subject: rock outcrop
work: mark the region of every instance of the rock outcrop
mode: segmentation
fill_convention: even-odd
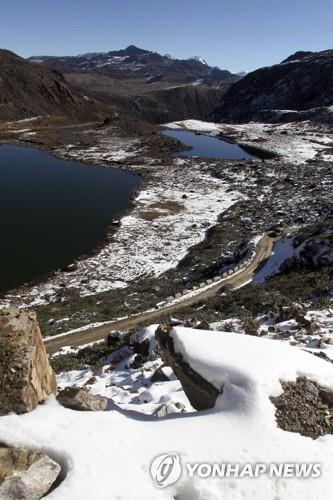
[[[36,450],[7,448],[0,448],[0,500],[38,500],[44,496],[49,490],[56,480],[61,470],[60,465],[52,460],[44,453]]]
[[[105,411],[107,407],[108,402],[107,398],[96,395],[89,393],[88,388],[82,388],[68,387],[63,390],[58,394],[57,398],[60,403],[65,407],[73,410],[82,411]]]
[[[286,431],[299,433],[314,439],[327,434],[333,434],[333,392],[328,388],[322,387],[316,382],[305,377],[298,377],[296,381],[281,381],[283,392],[279,397],[271,397],[271,402],[276,406],[276,420],[279,427]]]
[[[56,381],[54,373],[49,363],[35,313],[9,308],[0,311],[0,415],[5,415],[12,412],[20,414],[31,411],[49,395],[56,392]]]
[[[192,406],[198,410],[204,410],[214,407],[217,398],[220,394],[217,388],[192,369],[179,353],[175,352],[173,340],[170,334],[172,327],[169,325],[162,324],[156,331],[156,338],[160,346],[164,360],[173,370],[180,382]]]
[[[309,52],[299,52],[280,63],[274,66],[262,68],[248,74],[240,81],[234,84],[223,96],[220,104],[211,116],[212,120],[219,122],[277,121],[285,119],[291,121],[297,121],[297,113],[300,113],[299,119],[315,119],[318,112],[322,116],[324,108],[329,108],[333,103],[333,50],[313,53]],[[319,110],[310,115],[303,115],[309,110]],[[294,110],[293,114],[288,110]]]

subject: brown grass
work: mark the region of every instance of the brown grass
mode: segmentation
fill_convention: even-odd
[[[164,201],[156,202],[147,207],[147,209],[140,212],[140,216],[146,220],[152,221],[157,218],[164,216],[176,214],[184,210],[184,205],[176,201],[168,200]]]

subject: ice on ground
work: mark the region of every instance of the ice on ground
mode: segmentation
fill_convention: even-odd
[[[193,330],[177,327],[171,333],[176,349],[194,369],[218,388],[223,387],[223,392],[218,398],[214,410],[156,418],[132,412],[121,411],[111,404],[109,412],[78,412],[63,408],[52,398],[32,412],[24,415],[11,415],[0,418],[0,441],[10,445],[42,449],[61,462],[67,474],[64,480],[49,496],[50,500],[79,500],[83,498],[129,500],[172,500],[176,497],[185,500],[233,500],[242,498],[260,500],[312,500],[316,498],[330,498],[333,487],[333,436],[327,435],[315,440],[282,430],[275,425],[275,408],[268,398],[281,394],[281,380],[294,381],[299,375],[305,375],[326,387],[333,388],[333,365],[283,343],[230,333]],[[216,479],[189,478],[183,463],[215,463],[258,463],[321,463],[322,471],[321,478],[271,478],[264,474],[255,479],[249,477]],[[150,464],[155,457],[170,452],[179,453],[183,465],[182,474],[178,482],[164,489],[157,489],[149,473]]]

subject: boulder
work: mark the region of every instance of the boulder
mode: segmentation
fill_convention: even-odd
[[[137,341],[133,342],[133,349],[136,354],[140,354],[141,355],[145,358],[148,357],[150,349],[150,343],[148,338],[141,342]]]
[[[59,464],[54,461],[41,451],[25,449],[4,448],[0,448],[0,500],[38,500],[46,494],[54,483],[59,475],[61,469]]]
[[[145,358],[140,354],[136,354],[133,360],[129,365],[128,367],[135,370],[141,367],[145,361]]]
[[[192,406],[198,410],[204,410],[214,407],[217,398],[221,392],[214,386],[195,371],[191,367],[183,358],[181,354],[175,352],[173,340],[170,334],[172,328],[171,325],[163,324],[157,328],[155,335],[161,349],[164,360],[173,370],[180,382]]]
[[[87,388],[82,388],[68,387],[61,391],[57,396],[57,400],[65,407],[73,410],[82,411],[105,411],[107,407],[108,399],[102,396],[94,395],[89,392]]]
[[[41,333],[37,321],[35,313],[11,308],[0,310],[0,415],[5,415],[12,412],[20,414],[31,411],[49,395],[56,392],[56,381],[54,373],[49,363]]]
[[[167,375],[163,372],[163,368],[165,365],[162,366],[156,369],[151,378],[151,382],[165,382],[169,381],[169,379]]]
[[[174,403],[170,402],[169,404],[164,403],[160,406],[153,412],[153,416],[158,417],[163,417],[171,413],[174,413],[175,411],[180,412],[184,412],[185,410],[185,405],[179,402]]]

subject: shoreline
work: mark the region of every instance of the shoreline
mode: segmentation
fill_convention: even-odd
[[[22,285],[1,294],[1,299],[3,303],[15,302],[18,296],[26,296],[32,289],[43,287],[49,282],[55,280],[61,275],[65,281],[69,280],[78,267],[84,265],[87,261],[98,257],[104,250],[112,245],[120,230],[124,219],[131,217],[140,204],[141,195],[149,190],[154,182],[154,175],[158,169],[163,169],[164,164],[166,170],[177,168],[175,159],[171,157],[175,150],[185,147],[179,142],[167,139],[169,145],[166,156],[164,149],[164,158],[155,158],[147,152],[147,139],[144,138],[139,147],[133,151],[129,157],[121,158],[117,161],[111,160],[101,151],[94,155],[100,144],[98,137],[99,129],[93,131],[94,136],[93,147],[82,149],[67,143],[57,148],[44,142],[28,139],[24,137],[0,139],[3,144],[11,144],[17,146],[36,148],[59,159],[73,161],[78,161],[87,165],[93,165],[98,168],[112,168],[124,170],[139,177],[139,183],[131,199],[131,207],[120,212],[117,218],[120,222],[118,227],[113,226],[111,221],[105,229],[103,239],[88,252],[79,256],[71,261],[62,269],[52,271],[30,282],[26,286]],[[145,154],[145,163],[136,162],[137,157],[141,155]],[[204,240],[206,231],[202,231],[200,239],[195,239],[194,244]],[[167,268],[177,265],[181,258],[185,257],[186,253],[176,262],[172,261]],[[73,271],[66,272],[66,268],[72,265],[76,266]],[[158,140],[162,143],[166,141],[158,133]],[[133,144],[133,137],[124,139]],[[128,286],[129,282],[123,282],[123,286]],[[100,293],[97,289],[93,294]]]
[[[136,174],[125,169],[121,168],[120,170],[124,170],[127,173],[138,178],[138,185],[134,190],[128,201],[130,206],[115,213],[103,231],[103,237],[96,243],[92,245],[91,249],[70,260],[61,268],[51,270],[38,277],[27,282],[5,291],[0,291],[0,301],[8,295],[16,294],[18,292],[23,288],[29,288],[40,285],[60,273],[68,273],[72,272],[65,269],[73,265],[76,266],[78,262],[97,255],[108,243],[119,228],[112,223],[116,220],[122,221],[121,219],[131,213],[134,208],[136,197],[140,191],[143,181],[141,174]],[[64,158],[56,154],[51,150],[43,145],[40,146],[34,143],[21,141],[2,142],[0,138],[0,147],[4,145],[20,147],[24,148],[28,147],[32,149],[37,149],[42,152],[60,160],[76,162],[86,166],[98,168],[105,168],[119,170],[119,167],[110,165],[106,166],[101,166],[91,163],[84,162],[83,160],[73,160]]]
[[[75,291],[84,288],[84,292],[78,292],[81,298],[92,296],[105,292],[127,287],[141,279],[158,277],[162,273],[178,266],[190,253],[193,246],[206,240],[208,230],[216,225],[221,214],[243,197],[234,191],[239,174],[234,173],[233,189],[228,181],[221,181],[211,171],[217,168],[227,169],[232,165],[236,166],[238,161],[191,158],[175,158],[171,155],[183,145],[177,141],[171,140],[166,144],[163,137],[156,133],[142,137],[106,135],[108,131],[99,127],[94,129],[84,129],[75,145],[68,137],[59,145],[29,143],[30,147],[37,147],[63,160],[76,160],[89,165],[94,165],[98,168],[112,168],[121,169],[139,176],[141,180],[134,196],[132,208],[121,214],[121,222],[109,237],[110,225],[106,229],[106,236],[93,251],[74,260],[80,269],[76,275],[84,279],[80,282],[72,279],[77,271],[59,274],[67,279],[65,287]],[[200,231],[190,231],[191,237],[188,237],[185,225],[179,235],[179,239],[187,239],[186,245],[181,245],[176,259],[173,252],[169,252],[169,259],[160,266],[153,261],[160,258],[153,248],[153,257],[140,240],[140,231],[146,231],[148,243],[152,237],[152,232],[146,222],[137,215],[157,200],[149,199],[150,190],[165,198],[166,189],[171,187],[171,198],[179,204],[183,202],[179,187],[184,194],[196,183],[199,177],[204,175],[206,184],[201,194],[201,182],[196,188],[195,208],[202,198],[210,195],[215,183],[224,184],[224,189],[218,194],[231,202],[214,209],[214,220],[210,218],[205,205],[206,219]],[[10,304],[20,292],[23,299],[30,297],[28,305],[38,306],[50,304],[62,299],[62,295],[43,302],[39,298],[47,294],[47,287],[52,278],[58,278],[53,274],[46,282],[40,280],[38,285],[13,290],[15,295],[8,294]],[[246,132],[243,126],[231,126],[217,123],[212,130],[212,124],[200,122],[201,127],[200,132],[209,135],[217,135],[221,131],[235,137],[238,129],[238,139],[244,139]],[[176,243],[158,232],[163,230],[163,225],[168,214],[163,214],[162,220],[158,216],[153,239],[158,248],[167,251],[167,246]],[[126,273],[126,269],[133,267],[132,257],[142,269],[141,273]],[[114,250],[124,268],[119,269],[119,262],[114,262],[114,269],[110,265],[113,255]],[[193,127],[183,127],[194,130],[197,120],[173,124],[177,127],[190,123]],[[251,124],[252,135],[258,132],[265,125]],[[191,225],[196,227],[198,220],[203,215],[196,213]],[[137,216],[138,231],[133,230],[133,213]],[[172,233],[172,225],[169,220],[164,229]],[[123,222],[127,225],[128,235],[124,237]],[[109,275],[99,271],[104,266],[109,270]],[[138,251],[134,253],[132,246],[139,242]],[[124,257],[123,247],[127,247],[129,255]],[[262,160],[252,161],[253,166],[261,164]],[[288,163],[289,158],[287,154],[281,161]],[[149,266],[144,265],[146,258],[151,260]],[[15,144],[26,145],[23,139]],[[243,160],[240,165],[246,166],[249,162]],[[97,279],[93,270],[95,265],[97,269]],[[90,142],[86,140],[85,134],[89,134]],[[231,139],[241,145],[243,141]],[[84,269],[86,264],[91,266],[89,270]],[[187,207],[187,214],[191,212],[191,207]],[[150,224],[155,225],[154,217]],[[96,284],[100,279],[101,287]],[[94,281],[91,288],[87,285]],[[300,161],[296,157],[295,165]],[[121,277],[116,279],[117,272]],[[110,286],[111,280],[115,286]],[[230,199],[234,194],[236,198]],[[271,162],[276,164],[276,159]]]

